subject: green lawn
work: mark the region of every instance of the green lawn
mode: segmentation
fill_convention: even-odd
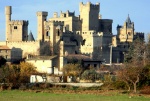
[[[61,94],[49,93],[45,93],[39,92],[39,93],[23,91],[15,90],[11,91],[0,91],[0,101],[150,101],[150,98],[149,98],[142,96],[136,96],[129,98],[129,96],[125,94],[124,95],[118,94],[111,94],[111,96],[109,95],[104,95],[106,96],[100,95],[84,94]]]

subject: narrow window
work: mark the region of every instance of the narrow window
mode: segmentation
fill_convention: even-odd
[[[14,26],[14,29],[17,29],[17,26]]]
[[[58,29],[58,37],[60,33]]]

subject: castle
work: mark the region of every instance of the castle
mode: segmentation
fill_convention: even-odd
[[[117,25],[117,35],[112,35],[112,27],[113,19],[102,19],[100,13],[99,15],[100,9],[100,3],[92,4],[91,2],[87,2],[85,5],[82,1],[79,5],[80,15],[75,17],[75,12],[69,12],[71,11],[64,12],[60,12],[60,15],[55,11],[52,18],[47,19],[48,12],[36,12],[37,18],[37,38],[35,41],[31,31],[28,36],[28,21],[22,20],[21,21],[15,20],[11,20],[12,9],[11,6],[6,6],[5,10],[6,22],[6,42],[0,42],[0,45],[4,45],[8,46],[11,50],[11,55],[12,61],[27,57],[28,54],[43,56],[41,55],[52,56],[57,55],[59,63],[58,68],[62,69],[65,63],[65,57],[71,54],[79,54],[87,56],[92,60],[99,60],[104,61],[107,63],[118,63],[123,62],[123,52],[128,50],[127,45],[131,42],[138,37],[144,38],[144,33],[138,33],[134,31],[134,24],[135,23],[131,22],[129,15],[123,26]],[[45,45],[44,51],[44,53],[42,49]],[[45,51],[49,51],[47,54]]]

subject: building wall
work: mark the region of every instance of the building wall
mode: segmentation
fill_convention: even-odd
[[[40,48],[40,41],[30,41],[32,42],[28,41],[27,42],[25,41],[16,42],[18,41],[14,42],[7,42],[6,45],[10,48],[12,53],[11,56],[13,60],[18,60],[23,58],[27,56],[27,54],[29,54],[38,55],[39,53],[38,49]]]
[[[9,49],[0,49],[0,56],[2,56],[8,61],[6,62],[11,62],[11,50]]]
[[[53,73],[52,60],[40,60],[36,59],[38,60],[26,60],[26,62],[33,64],[36,68],[36,70],[40,73],[45,73],[52,74]]]

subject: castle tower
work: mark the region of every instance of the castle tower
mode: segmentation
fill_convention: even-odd
[[[122,42],[133,42],[134,34],[134,22],[131,22],[131,20],[129,16],[129,14],[127,18],[126,20],[127,21],[125,21],[123,26],[119,26],[118,24],[117,29],[117,33],[119,37],[121,43]]]
[[[96,3],[95,5],[93,4],[90,3],[92,2],[87,2],[87,4],[83,4],[83,2],[81,2],[80,5],[79,10],[80,8],[80,18],[82,21],[82,30],[85,31],[94,30],[98,30],[99,23],[98,18],[99,20],[99,13],[100,3]]]
[[[12,9],[11,6],[6,6],[5,8],[6,22],[6,41],[26,41],[27,40],[28,32],[28,21],[24,20],[11,20]]]
[[[10,28],[9,24],[11,20],[11,16],[12,12],[11,6],[6,6],[5,8],[5,12],[6,26],[6,41],[8,41],[8,36],[9,38],[8,34],[10,33]]]
[[[46,21],[47,20],[48,12],[37,12],[37,23],[38,21],[37,26],[38,24],[37,28],[37,32],[38,36],[37,35],[37,40],[44,40],[44,21]]]

